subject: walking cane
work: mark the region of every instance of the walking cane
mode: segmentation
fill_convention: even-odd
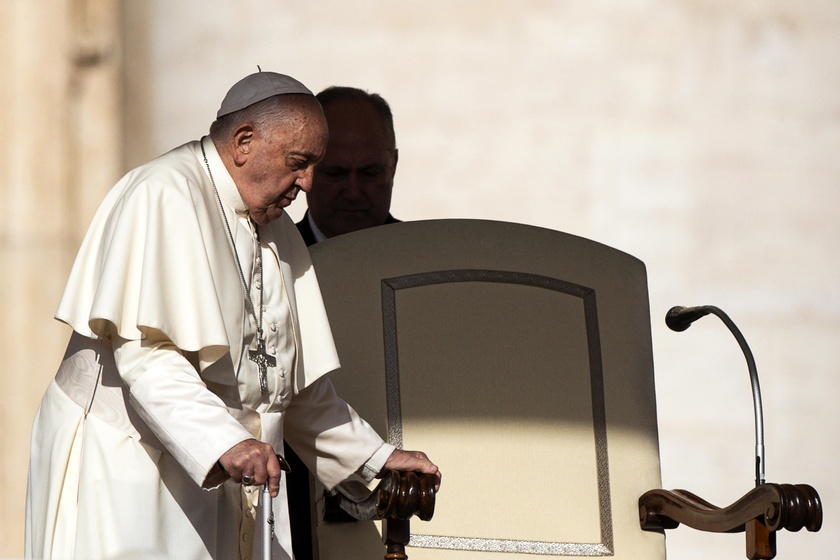
[[[261,487],[260,496],[257,506],[255,537],[254,545],[256,549],[253,556],[257,560],[272,560],[272,543],[275,538],[274,524],[273,499],[269,492],[268,481]]]
[[[275,521],[273,509],[273,499],[270,494],[268,480],[261,488],[259,499],[257,505],[254,536],[254,545],[253,558],[256,560],[272,560],[273,556],[272,549],[276,538],[275,533]],[[282,470],[288,473],[291,469],[286,460],[280,455],[276,455]]]

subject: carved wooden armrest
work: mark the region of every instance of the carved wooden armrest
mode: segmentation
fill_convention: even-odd
[[[640,523],[643,530],[656,531],[676,528],[681,523],[698,530],[709,532],[747,532],[747,557],[751,560],[768,560],[774,558],[776,553],[775,533],[779,530],[800,531],[803,527],[812,532],[818,531],[822,524],[822,505],[818,494],[813,487],[803,484],[798,485],[766,483],[756,487],[728,507],[720,508],[684,490],[651,490],[642,495],[639,500]]]
[[[435,478],[431,475],[415,472],[386,471],[379,484],[372,491],[360,482],[351,480],[337,486],[333,491],[328,493],[325,517],[326,521],[341,521],[349,518],[355,520],[381,520],[390,518],[408,520],[415,515],[424,521],[430,520],[434,514],[435,500]],[[343,518],[338,512],[337,507],[347,515]]]
[[[436,477],[430,475],[416,472],[386,471],[381,481],[372,491],[362,483],[357,481],[348,481],[339,485],[332,491],[327,494],[325,501],[325,521],[383,520],[383,541],[387,548],[384,558],[388,560],[406,560],[405,547],[408,543],[410,535],[408,520],[415,515],[423,521],[429,521],[434,514]]]

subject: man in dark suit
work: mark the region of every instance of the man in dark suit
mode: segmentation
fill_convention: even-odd
[[[389,213],[394,178],[398,159],[392,114],[388,104],[379,94],[371,94],[357,88],[333,86],[322,91],[316,96],[321,104],[328,124],[329,138],[324,159],[315,168],[311,190],[306,193],[308,209],[302,220],[296,224],[306,244],[311,245],[337,235],[399,221]],[[287,489],[290,510],[297,513],[292,515],[291,525],[294,554],[297,560],[309,560],[313,559],[311,514],[309,513],[311,498],[310,477],[306,467],[287,445],[285,455],[292,468],[287,478]]]
[[[316,95],[322,106],[328,123],[329,139],[324,159],[316,166],[311,191],[306,194],[308,210],[297,226],[308,246],[337,235],[398,221],[389,213],[394,177],[398,159],[392,114],[388,104],[379,94],[371,94],[357,88],[332,86]]]

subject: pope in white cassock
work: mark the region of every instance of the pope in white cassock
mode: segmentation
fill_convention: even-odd
[[[238,82],[226,95],[208,136],[178,148],[128,173],[105,197],[83,241],[55,317],[73,328],[65,356],[41,403],[33,427],[26,518],[26,558],[100,560],[139,550],[178,560],[247,559],[252,555],[255,511],[260,484],[267,483],[274,502],[277,533],[276,559],[292,557],[279,458],[284,437],[328,489],[355,473],[370,480],[384,468],[439,473],[423,453],[394,450],[334,392],[325,374],[340,367],[312,265],[294,223],[284,211],[300,190],[309,191],[314,167],[324,154],[328,131],[320,106],[306,86],[287,76],[261,71]]]

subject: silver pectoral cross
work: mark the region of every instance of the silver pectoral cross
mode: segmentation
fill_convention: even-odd
[[[276,358],[266,351],[265,341],[262,337],[257,337],[257,350],[249,350],[249,359],[257,364],[259,368],[259,375],[260,389],[262,393],[268,393],[267,367],[276,367]]]

